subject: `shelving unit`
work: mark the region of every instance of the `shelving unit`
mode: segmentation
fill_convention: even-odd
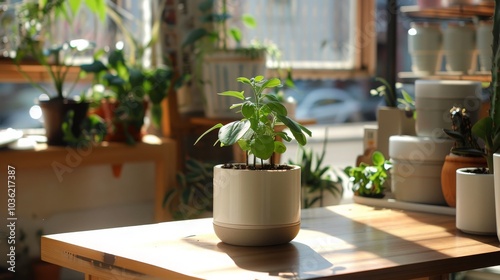
[[[425,21],[462,20],[470,20],[470,21],[490,19],[494,12],[494,3],[485,3],[487,4],[473,5],[458,5],[449,7],[422,9],[417,6],[402,6],[400,9],[401,13],[416,21]],[[418,74],[411,72],[402,72],[398,73],[398,78],[404,82],[408,82],[423,78],[439,80],[443,79],[452,80],[464,80],[484,82],[491,82],[491,76],[489,72],[479,72],[469,74],[441,71],[428,76]]]

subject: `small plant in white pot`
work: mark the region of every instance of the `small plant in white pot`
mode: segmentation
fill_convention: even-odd
[[[281,244],[290,242],[298,233],[300,228],[301,188],[300,167],[291,165],[281,165],[273,162],[273,154],[286,152],[285,142],[289,142],[294,139],[301,145],[305,145],[307,141],[306,134],[311,136],[311,132],[306,128],[287,116],[286,108],[280,103],[274,94],[265,92],[265,90],[281,86],[281,81],[276,78],[266,80],[262,75],[252,78],[239,77],[237,81],[251,87],[253,95],[246,98],[244,91],[228,91],[217,94],[235,97],[243,102],[231,106],[232,110],[237,108],[242,115],[242,119],[224,125],[220,123],[206,131],[196,142],[209,132],[218,129],[218,141],[222,147],[237,144],[247,155],[246,163],[228,164],[221,164],[214,167],[214,187],[213,224],[216,235],[224,242],[229,244],[247,246],[261,246]],[[284,125],[289,128],[292,136],[282,130],[275,130],[276,125]]]

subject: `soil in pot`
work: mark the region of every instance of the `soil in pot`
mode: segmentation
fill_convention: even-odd
[[[87,114],[89,106],[89,103],[85,102],[78,102],[74,100],[66,99],[52,99],[48,100],[42,100],[38,102],[42,110],[44,123],[48,145],[63,146],[67,144],[64,140],[62,125],[69,111],[74,111],[72,132],[75,137],[79,136],[81,131],[80,127]]]

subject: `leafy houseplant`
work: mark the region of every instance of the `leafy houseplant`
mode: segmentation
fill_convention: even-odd
[[[498,152],[500,148],[500,83],[499,77],[500,73],[500,50],[499,46],[500,26],[500,1],[496,0],[495,4],[493,20],[492,66],[491,71],[490,96],[490,107],[488,116],[481,119],[472,127],[472,133],[484,141],[484,145],[489,173],[494,173],[493,162],[493,154]]]
[[[385,194],[384,191],[384,184],[388,177],[388,172],[392,166],[390,161],[386,160],[383,154],[379,151],[374,151],[372,155],[372,165],[369,165],[363,162],[358,166],[355,167],[349,166],[344,169],[345,174],[348,176],[352,185],[352,189],[355,195],[366,197],[383,198]]]
[[[72,90],[78,80],[78,75],[69,87],[65,87],[67,76],[74,62],[75,55],[94,46],[90,42],[83,40],[74,40],[46,49],[43,44],[49,44],[45,40],[50,38],[48,29],[55,24],[61,24],[61,16],[67,22],[71,23],[73,18],[79,11],[82,1],[74,0],[67,1],[54,0],[34,2],[27,1],[20,5],[18,16],[20,22],[18,31],[19,41],[14,60],[16,66],[20,73],[36,88],[50,97],[50,100],[40,100],[40,105],[43,111],[44,121],[49,145],[63,145],[67,144],[64,140],[63,132],[61,128],[64,119],[69,111],[74,111],[72,133],[77,137],[80,133],[80,123],[87,113],[88,103],[68,99],[67,96]],[[27,60],[33,60],[44,68],[51,80],[56,94],[42,86],[28,75],[20,65]],[[86,0],[85,3],[90,10],[99,15],[104,15],[105,3],[101,1],[94,1]]]
[[[152,104],[152,109],[153,124],[159,127],[161,120],[161,102],[167,96],[174,74],[172,69],[166,66],[159,67],[152,69],[145,69],[138,65],[131,65],[126,61],[123,50],[114,50],[109,53],[106,66],[102,61],[99,55],[95,57],[94,61],[90,64],[81,65],[82,72],[94,74],[94,84],[104,86],[110,90],[111,96],[102,99],[104,106],[102,114],[108,121],[108,131],[110,135],[109,141],[124,141],[132,145],[141,138],[140,131],[144,123],[144,118],[149,102]]]
[[[322,166],[326,153],[326,137],[325,139],[322,152],[323,153],[315,155],[312,150],[306,150],[304,147],[300,146],[300,158],[297,163],[289,161],[290,164],[295,165],[299,165],[301,168],[301,183],[303,191],[302,196],[302,208],[310,208],[316,205],[320,207],[327,206],[327,195],[341,198],[343,194],[342,178],[333,171],[330,166]]]
[[[214,167],[214,203],[213,222],[215,233],[223,242],[235,245],[250,246],[259,246],[280,244],[289,242],[297,235],[300,228],[300,202],[301,198],[300,166],[294,166],[277,164],[273,162],[273,153],[284,153],[287,147],[278,138],[288,142],[294,139],[301,145],[305,145],[307,141],[306,134],[310,136],[311,132],[306,128],[288,117],[286,109],[272,93],[265,93],[265,89],[271,89],[281,85],[281,81],[277,78],[265,79],[262,75],[251,78],[239,77],[239,82],[251,87],[253,96],[245,97],[245,91],[226,91],[218,94],[238,98],[241,102],[230,106],[242,113],[242,119],[224,125],[220,123],[209,129],[198,138],[197,143],[204,135],[218,128],[218,141],[222,147],[236,144],[249,155],[253,155],[253,163],[247,158],[246,163],[228,164],[219,164]],[[289,128],[292,136],[282,130],[276,131],[276,125],[284,125]],[[263,161],[270,160],[269,164]]]

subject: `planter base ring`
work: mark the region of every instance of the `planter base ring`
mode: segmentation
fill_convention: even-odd
[[[231,245],[244,246],[266,246],[284,244],[289,242],[296,237],[300,229],[300,222],[278,226],[273,225],[266,228],[266,227],[259,226],[259,228],[235,228],[224,226],[213,224],[214,230],[219,239],[223,242]]]

